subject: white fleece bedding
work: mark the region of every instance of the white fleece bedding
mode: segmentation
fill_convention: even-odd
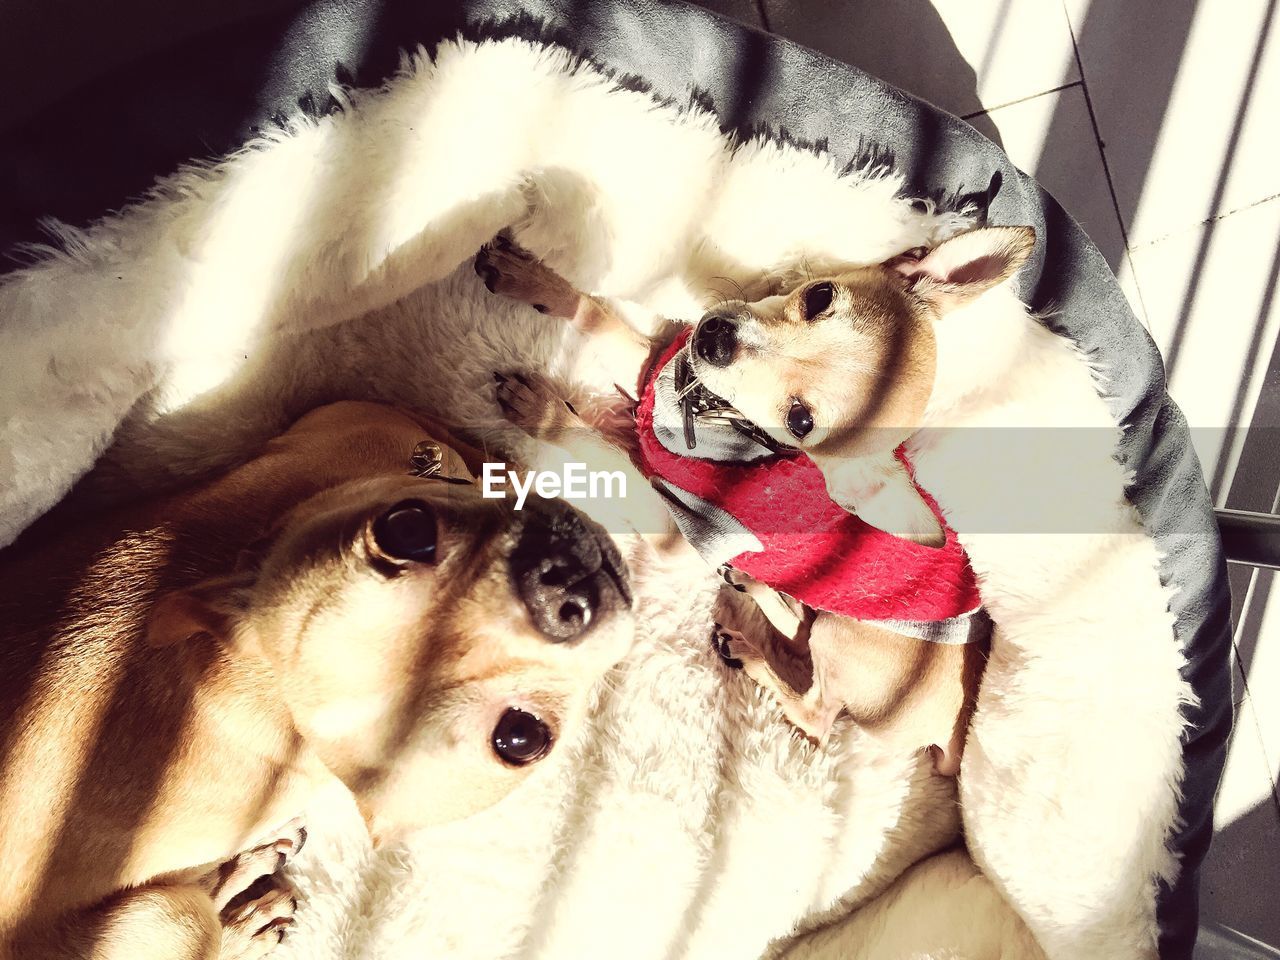
[[[1053,543],[983,537],[967,541],[999,629],[961,779],[964,822],[991,883],[953,856],[924,867],[858,913],[911,865],[959,837],[955,786],[913,759],[889,757],[844,723],[821,751],[800,740],[746,678],[722,668],[707,644],[713,584],[703,571],[674,571],[645,592],[637,649],[602,685],[590,728],[494,810],[425,834],[404,848],[370,851],[353,808],[336,796],[310,812],[311,843],[295,864],[307,902],[285,957],[741,958],[781,954],[793,933],[852,916],[805,947],[805,957],[1036,957],[1037,951],[1011,904],[1052,958],[1153,957],[1155,879],[1176,869],[1165,847],[1181,770],[1179,657],[1152,546],[1120,499],[1121,476],[1099,462],[1095,476],[1115,487],[1099,521],[1111,538]],[[827,157],[766,143],[728,144],[708,114],[659,106],[552,49],[506,41],[450,44],[412,60],[386,90],[355,95],[342,114],[294,124],[215,166],[181,170],[150,198],[82,232],[66,230],[36,264],[0,282],[0,544],[57,501],[121,428],[119,460],[134,479],[152,487],[223,464],[275,430],[296,405],[347,396],[381,397],[443,413],[512,451],[523,441],[495,422],[490,371],[524,364],[555,368],[578,347],[531,309],[489,298],[468,264],[477,247],[503,227],[582,288],[629,303],[638,318],[697,316],[729,279],[746,283],[768,272],[877,261],[965,226],[963,217],[913,210],[894,175],[839,174]],[[1066,422],[1096,426],[1107,413],[1070,346],[1035,329],[1017,342],[1054,377],[1022,376],[1009,390],[1065,390],[1048,404],[973,405],[958,386],[949,416],[1026,418],[1051,409]],[[1029,323],[1007,293],[977,302],[974,324]],[[912,945],[924,915],[966,919]]]

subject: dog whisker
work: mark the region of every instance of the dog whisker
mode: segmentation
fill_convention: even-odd
[[[713,310],[726,308],[731,301],[727,296],[717,291],[715,291],[702,299],[702,304],[704,312],[709,312]]]
[[[709,279],[714,282],[721,282],[736,292],[738,301],[744,301],[747,299],[743,285],[731,277],[723,276],[717,276]],[[729,301],[727,296],[716,291],[718,295],[712,306],[726,307]]]
[[[700,381],[695,376],[677,395],[676,400],[682,400],[697,387],[700,385]]]

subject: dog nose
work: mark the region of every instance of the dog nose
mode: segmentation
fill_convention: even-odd
[[[526,506],[527,517],[509,561],[513,583],[535,626],[553,642],[564,642],[582,636],[603,613],[631,603],[631,593],[623,560],[606,532],[567,504],[558,501]]]
[[[738,346],[736,321],[732,318],[719,314],[707,314],[701,320],[694,335],[694,349],[698,356],[711,365],[722,368],[732,362]]]

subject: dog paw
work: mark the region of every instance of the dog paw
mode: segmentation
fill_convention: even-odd
[[[782,679],[758,646],[751,642],[743,633],[717,623],[713,625],[712,644],[721,661],[730,669],[742,671],[757,684],[773,694],[788,721],[807,737],[819,743],[824,742],[841,707],[838,703],[832,711],[830,704],[811,703],[809,698],[795,692],[786,680]]]
[[[307,835],[305,827],[295,820],[281,827],[278,836],[266,843],[256,846],[233,857],[212,870],[203,879],[202,885],[208,892],[220,912],[230,903],[263,878],[276,874],[303,848]]]
[[[294,925],[298,902],[297,891],[283,875],[277,872],[260,877],[247,888],[229,901],[218,913],[222,926],[222,940],[220,960],[250,960],[266,956],[282,943]]]
[[[742,670],[745,664],[738,654],[745,648],[745,640],[741,634],[723,627],[720,623],[713,624],[712,641],[713,648],[725,666],[735,670]]]
[[[555,442],[572,426],[577,418],[573,407],[550,381],[536,373],[495,373],[497,402],[507,420],[535,439]]]
[[[747,592],[749,583],[751,578],[741,573],[728,564],[722,564],[716,571],[725,584],[738,592],[743,593]]]
[[[788,637],[794,638],[798,634],[805,616],[805,607],[790,596],[765,585],[746,574],[726,564],[721,566],[718,571],[726,586],[737,593],[749,595],[774,628]]]
[[[474,260],[474,269],[490,292],[526,303],[539,312],[557,316],[572,317],[576,309],[578,296],[570,284],[547,267],[530,253],[499,234],[479,251]]]

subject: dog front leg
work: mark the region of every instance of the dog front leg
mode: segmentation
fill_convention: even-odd
[[[62,918],[43,930],[26,930],[10,943],[0,947],[2,960],[219,960],[222,937],[218,914],[208,893],[195,884],[167,886],[145,886],[120,895],[98,907]]]
[[[145,886],[117,896],[104,905],[67,917],[43,932],[24,936],[6,948],[0,945],[0,957],[4,960],[250,960],[268,956],[283,940],[297,903],[291,887],[273,879],[247,890],[247,896],[230,901],[220,911],[218,902],[198,884]]]
[[[477,253],[473,266],[490,292],[520,301],[549,316],[566,320],[585,340],[586,349],[558,364],[573,381],[582,381],[589,369],[603,368],[615,384],[634,397],[640,374],[648,359],[651,344],[647,338],[631,327],[599,300],[582,293],[527,251],[499,235]]]
[[[116,894],[96,906],[70,913],[45,923],[29,921],[8,939],[0,939],[0,960],[255,960],[271,955],[293,925],[298,902],[295,889],[280,871],[291,854],[302,848],[306,832],[290,824],[286,835],[240,854],[209,869],[197,868]]]
[[[721,569],[726,583],[736,591],[750,596],[773,627],[789,640],[796,640],[802,627],[804,614],[803,606],[792,599],[784,596],[778,591],[727,565]]]
[[[913,483],[904,465],[891,452],[857,457],[814,457],[823,473],[832,500],[870,525],[891,534],[929,546],[941,546],[945,538],[940,523]]]

